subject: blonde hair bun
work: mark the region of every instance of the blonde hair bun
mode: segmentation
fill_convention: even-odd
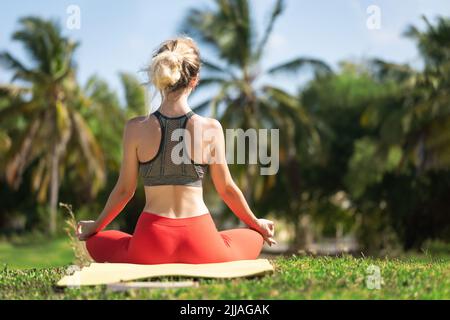
[[[154,84],[159,90],[163,90],[177,83],[181,77],[181,63],[182,61],[177,53],[173,51],[168,50],[159,54],[152,59],[151,70],[151,79]]]
[[[150,66],[147,70],[149,79],[154,86],[162,92],[168,92],[187,87],[192,79],[198,75],[200,68],[200,57],[198,48],[192,38],[184,36],[168,40],[162,43],[153,55]]]

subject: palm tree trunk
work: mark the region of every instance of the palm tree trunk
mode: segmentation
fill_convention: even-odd
[[[49,207],[50,205],[50,213],[49,230],[51,235],[55,234],[57,230],[57,210],[59,190],[60,181],[59,172],[59,168],[60,162],[66,150],[67,145],[71,135],[72,124],[69,117],[65,127],[61,128],[58,133],[58,137],[54,143],[51,156],[51,163],[50,200]],[[64,94],[60,91],[56,91],[55,96],[59,98]],[[55,100],[55,105],[56,106],[63,101],[59,100],[59,101]],[[57,119],[57,108],[55,107],[55,116]]]
[[[59,179],[58,175],[59,159],[59,153],[58,148],[56,143],[51,156],[51,171],[50,194],[50,204],[49,202],[50,209],[50,213],[49,230],[51,235],[54,235],[56,233],[57,217],[57,205],[58,199]]]

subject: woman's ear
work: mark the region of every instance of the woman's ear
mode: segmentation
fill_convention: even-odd
[[[192,89],[195,89],[196,88],[198,84],[200,79],[199,75],[196,76],[191,80],[190,84]]]

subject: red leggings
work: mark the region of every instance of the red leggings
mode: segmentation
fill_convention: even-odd
[[[86,242],[87,249],[93,259],[98,262],[146,264],[179,263],[209,263],[251,259],[256,259],[260,254],[264,241],[262,235],[256,231],[248,228],[233,229],[219,232],[216,227],[210,213],[186,218],[170,218],[143,211],[139,218],[133,235],[114,230],[100,232],[90,237]]]

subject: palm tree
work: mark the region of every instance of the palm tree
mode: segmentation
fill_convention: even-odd
[[[119,75],[121,82],[123,88],[124,88],[126,102],[127,118],[133,117],[139,115],[143,115],[147,113],[146,106],[147,106],[146,99],[145,88],[141,82],[133,74],[122,72]]]
[[[224,126],[230,128],[241,128],[245,131],[249,128],[280,128],[281,148],[280,153],[281,161],[295,156],[296,151],[295,128],[309,128],[308,134],[317,141],[312,118],[296,99],[279,88],[268,86],[257,86],[257,81],[265,75],[271,75],[284,72],[295,72],[309,66],[318,74],[329,73],[330,69],[326,64],[316,59],[301,57],[277,65],[267,70],[262,70],[261,61],[276,21],[283,12],[286,3],[282,0],[277,0],[271,10],[270,17],[261,38],[257,39],[257,31],[254,25],[247,0],[214,0],[214,8],[190,9],[182,24],[181,31],[199,40],[200,43],[212,49],[220,63],[202,59],[202,63],[209,75],[201,79],[199,88],[214,85],[219,87],[213,96],[197,106],[196,110],[201,111],[210,108],[213,117],[219,117]],[[273,176],[259,176],[257,164],[244,166],[232,166],[234,174],[244,190],[247,200],[251,203],[265,193],[275,181]]]
[[[418,46],[424,65],[424,70],[417,70],[407,65],[401,65],[379,60],[372,61],[376,74],[384,81],[397,81],[401,86],[402,90],[397,98],[402,104],[399,112],[393,113],[388,110],[380,111],[385,117],[380,117],[381,121],[380,126],[382,132],[391,131],[383,127],[402,122],[402,134],[399,139],[393,139],[391,135],[387,140],[382,141],[381,147],[389,145],[389,141],[399,143],[403,150],[403,157],[400,163],[402,168],[408,161],[415,165],[419,172],[434,169],[445,169],[450,167],[450,111],[449,107],[450,93],[450,19],[439,17],[434,26],[426,17],[422,17],[427,27],[425,31],[421,31],[414,26],[410,26],[404,34],[415,40]]]
[[[432,23],[424,16],[425,28],[409,26],[404,35],[414,40],[419,50],[422,67],[416,68],[408,64],[400,64],[379,60],[372,60],[370,64],[375,81],[392,90],[387,90],[385,95],[372,99],[361,118],[361,124],[369,129],[370,135],[357,142],[353,159],[349,164],[349,181],[360,191],[352,194],[357,210],[363,212],[360,231],[364,244],[370,248],[381,245],[385,241],[377,237],[382,227],[392,228],[406,249],[420,246],[425,239],[449,233],[445,229],[448,213],[445,209],[448,205],[447,196],[448,192],[447,173],[450,166],[450,77],[450,18],[438,17]],[[366,174],[360,174],[361,168],[366,168]],[[359,183],[351,177],[359,176]]]
[[[49,205],[50,209],[49,230],[51,234],[55,233],[57,226],[57,213],[58,193],[67,158],[71,156],[73,165],[85,167],[85,178],[88,176],[91,183],[97,187],[102,184],[105,176],[102,152],[79,110],[82,105],[83,97],[76,83],[73,55],[78,45],[62,35],[61,29],[58,23],[35,17],[20,18],[20,29],[13,34],[12,38],[22,43],[31,62],[29,66],[7,52],[1,52],[0,62],[14,72],[13,80],[19,80],[29,85],[30,94],[19,99],[13,99],[9,105],[0,110],[0,121],[10,120],[20,115],[26,119],[27,125],[20,137],[8,152],[6,164],[6,182],[16,190],[21,183],[23,174],[28,167],[33,167],[32,178],[33,189],[38,191],[38,200],[46,199],[49,190]]]
[[[22,98],[24,94],[27,94],[31,91],[26,88],[10,84],[0,84],[0,110],[1,110],[12,104],[22,104],[23,102]],[[8,131],[15,123],[8,122],[10,123],[3,124],[0,130],[0,172],[4,173],[5,169],[4,164],[4,156],[10,148],[12,144],[12,138]]]

